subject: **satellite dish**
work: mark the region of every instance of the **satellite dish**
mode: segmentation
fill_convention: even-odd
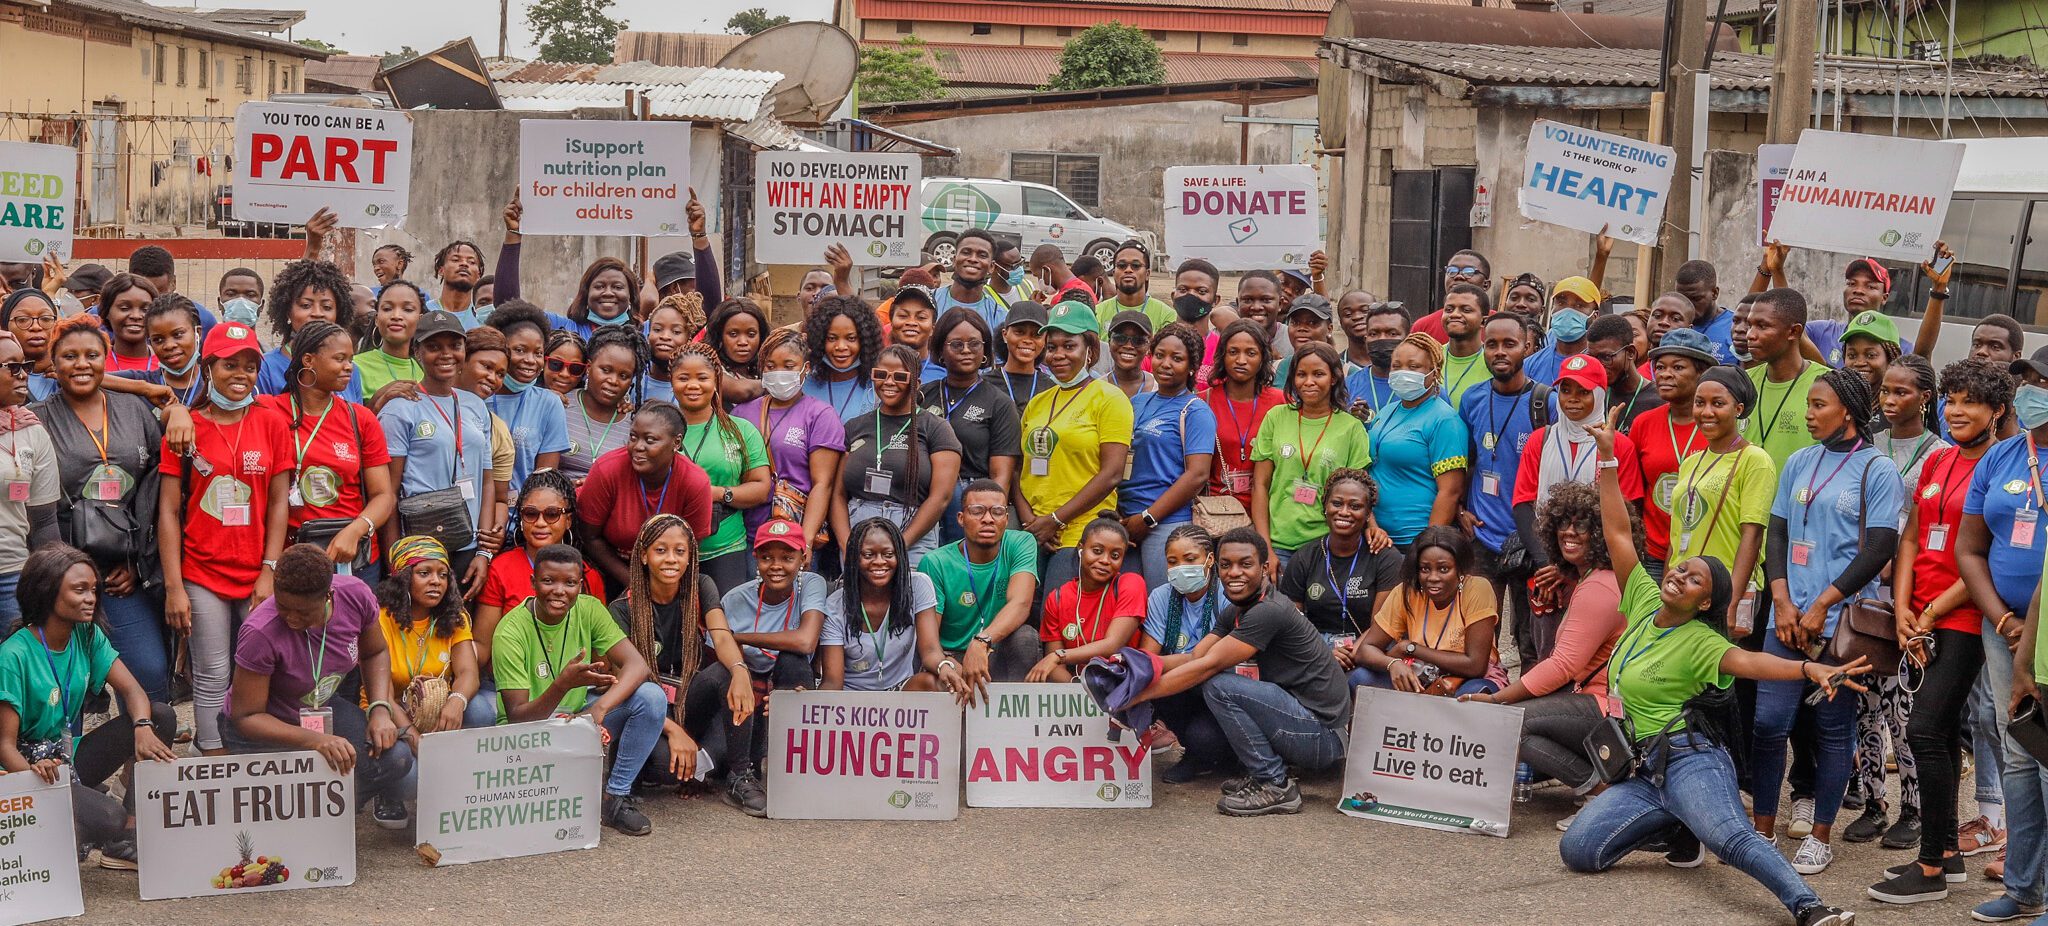
[[[770,92],[773,115],[780,120],[802,124],[821,124],[838,108],[851,91],[859,63],[859,46],[847,32],[827,22],[797,21],[770,28],[741,42],[721,58],[717,67],[783,73],[785,78]]]

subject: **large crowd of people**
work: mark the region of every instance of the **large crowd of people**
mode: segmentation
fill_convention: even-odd
[[[1738,304],[1727,307],[1712,265],[1693,260],[1646,310],[1603,292],[1604,246],[1584,277],[1499,276],[1482,253],[1454,254],[1429,311],[1327,286],[1320,253],[1308,273],[1251,271],[1231,282],[1202,259],[1178,264],[1169,299],[1153,294],[1155,255],[1133,240],[1105,267],[966,230],[948,267],[909,268],[879,306],[858,291],[843,250],[802,280],[801,318],[776,327],[768,305],[726,293],[695,201],[692,250],[659,258],[649,280],[609,257],[591,264],[559,313],[521,298],[517,204],[491,276],[477,245],[457,240],[417,270],[404,248],[379,248],[364,282],[319,257],[332,216],[309,222],[308,255],[271,280],[230,270],[215,293],[185,293],[168,252],[144,247],[122,272],[51,262],[19,272],[0,309],[0,624],[0,765],[10,772],[75,767],[79,834],[109,868],[134,867],[133,821],[99,786],[130,760],[308,748],[355,775],[363,804],[382,827],[409,826],[420,734],[583,713],[608,732],[602,822],[625,835],[652,831],[640,798],[693,780],[708,755],[715,789],[743,813],[766,815],[764,703],[774,689],[931,690],[976,703],[991,681],[1068,682],[1091,660],[1135,647],[1161,656],[1155,734],[1184,748],[1163,783],[1222,778],[1219,812],[1240,817],[1300,810],[1296,773],[1341,763],[1357,685],[1524,707],[1521,761],[1583,804],[1562,828],[1565,865],[1593,872],[1646,848],[1688,868],[1710,851],[1765,884],[1802,926],[1853,921],[1806,887],[1844,840],[1919,851],[1868,889],[1888,904],[1937,900],[1985,853],[2006,892],[1973,912],[1984,922],[2041,916],[2048,876],[2048,772],[2005,731],[2008,710],[2048,679],[2037,645],[2048,434],[2048,350],[2023,357],[2020,326],[2003,315],[1977,320],[1965,360],[1934,366],[1951,269],[1919,268],[1931,291],[1912,341],[1882,309],[1894,279],[1873,259],[1845,268],[1846,323],[1815,320],[1773,244]],[[1965,753],[1975,760],[1975,818],[1958,819]],[[1897,672],[1871,664],[1870,641],[1904,651]],[[1587,745],[1603,736],[1633,762],[1605,763]],[[191,730],[168,706],[189,690]]]

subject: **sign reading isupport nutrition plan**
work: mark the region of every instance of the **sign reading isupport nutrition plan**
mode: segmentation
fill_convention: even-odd
[[[1791,246],[1916,262],[1930,259],[1941,231],[1960,169],[1965,146],[1957,143],[1806,129],[1802,133],[1770,222],[1769,237]]]
[[[918,263],[922,232],[919,227],[921,161],[916,154],[837,153],[764,151],[756,154],[755,207],[755,259],[766,264],[818,264],[829,245],[844,246],[856,266],[904,266]]]
[[[39,776],[29,772],[0,775],[0,926],[11,926],[83,914],[70,791],[71,779],[69,767],[60,767],[57,782],[46,785]]]
[[[343,227],[374,228],[400,224],[408,212],[413,127],[404,112],[247,101],[236,110],[233,197],[233,218],[246,221],[302,223],[323,207],[333,209]]]
[[[959,816],[962,710],[948,693],[781,691],[774,694],[766,768],[769,817],[780,819],[952,820]]]
[[[1522,722],[1523,709],[1360,686],[1356,696],[1340,811],[1346,814],[1426,828],[1507,837]]]
[[[72,183],[78,172],[78,151],[64,146],[17,142],[0,142],[0,262],[40,263],[48,253],[65,259],[70,255],[75,215],[76,192]]]
[[[436,733],[421,737],[419,762],[420,782],[416,837],[421,856],[432,864],[456,864],[596,847],[599,843],[603,754],[598,731],[586,716]]]
[[[1675,161],[1674,149],[1567,124],[1540,120],[1531,127],[1519,192],[1520,210],[1525,217],[1597,235],[1605,226],[1610,237],[1639,244],[1656,244]]]
[[[148,900],[346,886],[356,881],[356,815],[353,776],[338,773],[316,752],[301,751],[135,763],[135,780],[141,899]]]
[[[1311,254],[1321,246],[1320,202],[1315,169],[1304,165],[1170,167],[1165,171],[1163,196],[1165,249],[1177,259],[1204,258],[1223,270],[1306,268]]]
[[[523,206],[522,231],[526,234],[652,236],[685,233],[689,175],[689,124],[674,122],[546,119],[521,120],[519,192]]]
[[[1135,733],[1125,730],[1115,742],[1109,738],[1110,720],[1080,686],[1021,683],[989,684],[986,699],[966,713],[967,767],[965,789],[969,807],[1143,808],[1152,805],[1152,754]]]

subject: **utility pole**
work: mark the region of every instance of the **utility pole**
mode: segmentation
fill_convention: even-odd
[[[1676,270],[1692,253],[1696,221],[1693,191],[1702,180],[1704,164],[1699,162],[1707,96],[1703,89],[1708,73],[1702,66],[1708,62],[1706,46],[1709,7],[1707,0],[1671,0],[1666,25],[1661,121],[1665,143],[1675,151],[1676,158],[1653,266],[1637,266],[1637,276],[1655,280],[1655,293],[1674,289]]]
[[[498,44],[497,57],[504,58],[508,55],[509,7],[510,0],[500,0],[500,26],[498,34]]]
[[[1818,26],[1819,4],[1808,0],[1781,0],[1776,4],[1777,32],[1765,143],[1778,144],[1796,143],[1801,132],[1809,126],[1812,118],[1815,75],[1815,57],[1818,47]]]

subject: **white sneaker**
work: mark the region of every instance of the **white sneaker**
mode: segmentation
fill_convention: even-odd
[[[1576,820],[1577,812],[1560,820],[1555,824],[1558,831],[1563,832],[1568,831]]]
[[[1825,871],[1834,859],[1834,853],[1830,844],[1809,836],[1804,839],[1792,860],[1792,867],[1802,875],[1816,875]]]
[[[1815,803],[1813,799],[1801,797],[1793,801],[1789,822],[1787,826],[1787,835],[1794,839],[1805,839],[1812,834],[1815,814]]]

